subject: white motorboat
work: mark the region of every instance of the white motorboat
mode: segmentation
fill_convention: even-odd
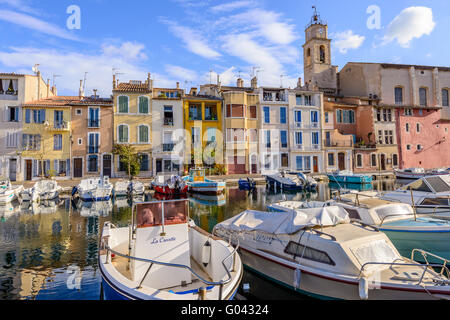
[[[427,174],[425,170],[422,168],[409,168],[405,169],[399,169],[401,170],[395,169],[394,172],[397,179],[419,179],[423,177]]]
[[[86,179],[82,180],[78,186],[73,188],[72,192],[72,196],[78,195],[82,201],[86,202],[95,201],[107,201],[111,199],[112,192],[113,186],[110,182],[109,177],[106,176],[102,177]]]
[[[177,200],[160,202],[140,203],[133,206],[132,217],[132,223],[130,227],[118,228],[109,222],[104,225],[101,240],[101,248],[99,256],[99,264],[102,277],[102,289],[105,300],[232,300],[237,290],[243,274],[243,267],[239,256],[230,244],[214,237],[197,227],[189,218],[189,200]]]
[[[7,178],[0,178],[0,204],[7,204],[18,198],[19,194],[23,190],[23,186],[12,186],[10,180]]]
[[[412,252],[415,248],[419,248],[443,258],[450,260],[450,248],[448,244],[450,241],[450,221],[440,219],[431,215],[421,215],[415,214],[414,209],[408,204],[383,200],[379,198],[372,192],[354,192],[340,196],[335,200],[324,202],[317,201],[305,202],[287,201],[269,205],[268,209],[273,212],[278,212],[296,210],[301,210],[307,208],[321,208],[329,206],[337,206],[341,207],[349,213],[350,218],[358,220],[368,225],[375,226],[381,231],[387,234],[402,256],[410,256]],[[430,259],[432,262],[439,263],[438,260]]]
[[[52,180],[42,180],[35,183],[35,185],[31,188],[23,190],[20,194],[22,201],[38,202],[42,200],[52,200],[58,198],[61,187],[59,187],[56,181]]]
[[[435,214],[441,217],[450,218],[450,175],[437,175],[424,177],[394,191],[388,191],[380,193],[379,198],[390,201],[395,201],[409,204],[415,207],[418,213],[425,214]]]
[[[318,298],[328,299],[415,300],[450,298],[450,284],[448,267],[441,267],[446,273],[432,270],[432,264],[421,264],[413,260],[402,257],[386,235],[375,228],[351,220],[347,212],[341,207],[333,206],[284,212],[270,212],[246,211],[216,226],[212,233],[226,239],[231,238],[234,244],[239,237],[239,251],[245,266],[262,276],[297,292]],[[418,251],[413,252],[428,255],[425,251]]]
[[[115,197],[123,197],[130,196],[141,195],[145,193],[145,187],[143,183],[137,180],[130,181],[128,180],[120,180],[115,183],[114,189],[114,193]]]

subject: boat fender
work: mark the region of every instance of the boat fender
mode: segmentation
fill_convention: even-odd
[[[211,244],[209,240],[204,244],[202,251],[202,262],[205,267],[207,267],[210,262],[211,256]]]
[[[359,295],[362,301],[363,300],[368,300],[369,296],[369,283],[368,279],[364,278],[361,278],[359,281]]]
[[[300,288],[301,280],[301,271],[300,269],[296,269],[294,275],[294,285],[295,289],[299,289]]]
[[[78,191],[78,189],[75,185],[75,187],[73,187],[72,191],[71,195],[72,193],[72,198]]]

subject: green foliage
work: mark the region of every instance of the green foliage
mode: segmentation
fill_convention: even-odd
[[[140,171],[141,163],[141,157],[136,153],[134,148],[130,145],[124,144],[118,144],[114,146],[113,151],[113,155],[119,155],[122,163],[127,169],[130,179],[139,175]]]

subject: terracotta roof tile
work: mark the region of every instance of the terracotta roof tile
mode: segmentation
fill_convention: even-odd
[[[34,107],[39,106],[46,107],[61,106],[82,105],[93,105],[91,104],[100,105],[112,105],[112,99],[98,98],[87,97],[81,98],[77,96],[57,96],[33,101],[23,104],[23,107]]]
[[[151,93],[152,91],[151,89],[150,91],[146,82],[138,84],[126,83],[119,83],[117,87],[112,91],[115,92],[140,92]]]

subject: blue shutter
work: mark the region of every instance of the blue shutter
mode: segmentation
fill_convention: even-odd
[[[37,177],[38,175],[38,164],[37,160],[33,160],[33,177]]]
[[[303,170],[303,157],[301,156],[297,156],[296,158],[297,170]]]
[[[44,123],[46,120],[46,114],[45,110],[41,109],[43,110],[40,110],[40,123]]]
[[[68,176],[69,178],[70,174],[70,170],[71,160],[69,159],[67,159],[66,172],[66,176]]]
[[[280,110],[280,123],[285,124],[286,122],[286,109],[285,107],[281,107]]]
[[[25,121],[27,124],[31,123],[31,111],[30,109],[26,109],[25,114]]]
[[[54,169],[56,176],[59,172],[58,167],[58,160],[54,160],[53,163],[54,161]]]

